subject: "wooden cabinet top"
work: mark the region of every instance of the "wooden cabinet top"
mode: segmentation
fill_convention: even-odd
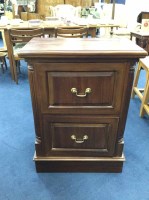
[[[136,58],[145,57],[147,54],[147,52],[133,42],[127,39],[113,38],[64,38],[66,39],[60,38],[33,38],[30,42],[25,45],[18,53],[19,56],[25,58],[35,58],[33,57],[40,58],[38,57],[43,58],[68,57],[82,57],[86,56],[91,57],[106,58],[104,57],[119,58]]]

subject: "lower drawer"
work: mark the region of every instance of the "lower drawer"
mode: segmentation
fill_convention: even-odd
[[[114,154],[116,140],[118,123],[118,118],[95,117],[85,116],[74,116],[76,117],[70,116],[46,116],[44,120],[44,136],[43,136],[45,147],[45,151],[47,156],[113,156]]]

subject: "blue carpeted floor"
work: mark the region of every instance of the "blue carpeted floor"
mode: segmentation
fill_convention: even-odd
[[[34,127],[30,95],[26,64],[23,63],[22,73],[19,77],[19,83],[17,86],[11,79],[9,68],[3,75],[0,70],[0,200],[149,200],[149,117],[145,116],[142,120],[139,116],[140,102],[137,98],[131,100],[125,132],[125,146],[124,150],[126,158],[126,162],[124,164],[123,172],[118,174],[98,173],[36,173],[33,160],[32,160],[34,152]]]

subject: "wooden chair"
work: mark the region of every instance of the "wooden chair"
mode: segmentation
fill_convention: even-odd
[[[39,37],[44,36],[44,32],[42,28],[34,29],[24,29],[26,30],[18,29],[9,29],[9,40],[10,46],[9,44],[9,49],[8,53],[9,53],[8,57],[10,58],[11,56],[11,61],[13,66],[14,76],[14,78],[17,84],[18,84],[17,68],[18,70],[20,67],[20,60],[24,60],[23,59],[19,57],[17,53],[20,48],[21,48],[34,37]]]
[[[133,99],[135,95],[137,95],[141,101],[140,116],[141,117],[143,117],[146,112],[149,116],[149,56],[146,56],[148,57],[139,60],[138,67],[136,71],[135,77],[132,90],[131,96]],[[141,70],[142,69],[144,69],[146,74],[146,81],[145,86],[142,90],[142,88],[138,88],[138,83]]]
[[[76,38],[87,37],[88,35],[88,27],[75,28],[71,28],[71,27],[69,28],[55,28],[55,37],[59,37],[70,38]]]

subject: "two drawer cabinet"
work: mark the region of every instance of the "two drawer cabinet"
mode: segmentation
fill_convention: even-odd
[[[146,55],[145,51],[128,40],[124,41],[119,39],[97,39],[93,38],[83,39],[54,39],[34,38],[20,51],[19,56],[24,58],[28,61],[29,77],[36,134],[35,147],[35,152],[34,159],[37,172],[102,172],[121,172],[125,158],[123,152],[123,148],[124,142],[123,138],[129,104],[134,71],[134,66],[138,59]]]

